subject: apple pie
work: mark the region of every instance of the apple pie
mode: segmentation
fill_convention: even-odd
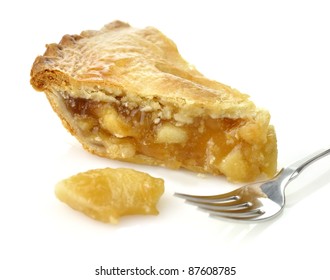
[[[100,31],[84,31],[79,35],[65,35],[58,44],[49,44],[44,55],[36,58],[31,71],[31,84],[36,90],[45,92],[51,105],[62,121],[64,125],[81,143],[86,150],[103,157],[130,162],[163,166],[171,168],[185,168],[199,173],[224,174],[230,181],[252,181],[262,174],[273,175],[277,167],[277,148],[275,130],[270,124],[270,114],[265,110],[257,108],[248,96],[228,86],[205,77],[181,57],[175,43],[151,26],[143,29],[134,28],[126,23],[116,21],[104,26]]]

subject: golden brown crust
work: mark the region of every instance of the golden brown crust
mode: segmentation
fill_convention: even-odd
[[[117,21],[107,25],[99,31],[85,31],[78,35],[65,35],[59,44],[48,44],[45,54],[36,59],[31,72],[31,83],[37,90],[46,91],[55,84],[59,86],[68,83],[78,87],[83,83],[105,86],[121,90],[125,89],[126,93],[139,97],[158,100],[165,103],[170,102],[189,111],[203,108],[207,114],[214,116],[224,115],[235,116],[240,112],[240,116],[254,114],[255,107],[248,97],[229,87],[220,83],[207,79],[181,57],[174,43],[157,30],[151,27],[144,29],[135,29],[124,23]]]
[[[212,119],[221,118],[246,119],[249,124],[245,128],[241,129],[237,135],[250,145],[257,143],[267,144],[267,139],[272,135],[271,139],[274,143],[270,146],[272,157],[276,156],[276,140],[273,128],[269,126],[269,115],[268,111],[257,109],[247,96],[228,86],[206,78],[191,65],[184,60],[179,53],[175,44],[155,28],[136,29],[127,24],[120,21],[116,21],[104,26],[100,31],[84,31],[79,35],[65,35],[58,44],[49,44],[44,55],[36,58],[31,71],[31,84],[36,90],[45,92],[54,110],[60,117],[64,125],[72,134],[76,136],[87,150],[101,156],[139,163],[162,165],[176,168],[181,166],[176,162],[166,162],[146,155],[131,153],[128,147],[123,139],[110,138],[107,143],[112,147],[105,149],[86,140],[66,106],[66,102],[68,98],[91,100],[104,103],[122,103],[126,106],[147,111],[163,111],[181,125],[190,124],[195,118],[206,116]],[[206,171],[200,166],[183,166],[189,169],[199,172]],[[255,138],[256,127],[261,131]]]

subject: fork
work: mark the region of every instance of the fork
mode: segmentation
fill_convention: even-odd
[[[192,195],[180,193],[174,193],[175,196],[185,199],[187,202],[196,206],[200,209],[208,212],[211,217],[216,217],[228,219],[251,221],[259,221],[269,219],[274,217],[281,213],[285,205],[285,189],[288,184],[298,177],[305,168],[316,161],[330,154],[330,149],[323,149],[296,162],[287,167],[280,170],[275,177],[269,180],[249,184],[227,193],[216,195],[206,196]]]

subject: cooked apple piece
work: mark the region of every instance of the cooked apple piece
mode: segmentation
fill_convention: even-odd
[[[118,223],[119,217],[127,215],[146,214],[157,215],[158,211],[156,207],[159,200],[164,191],[164,181],[159,178],[155,178],[145,173],[130,169],[122,168],[115,169],[109,168],[91,170],[77,174],[58,183],[55,188],[55,195],[62,201],[74,209],[80,211],[90,217],[100,221],[113,224]]]

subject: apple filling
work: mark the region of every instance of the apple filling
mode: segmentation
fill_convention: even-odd
[[[81,98],[68,98],[63,100],[74,121],[76,127],[84,138],[88,138],[89,143],[104,149],[104,156],[109,152],[117,158],[123,160],[139,155],[159,160],[167,167],[176,168],[184,167],[197,172],[216,174],[225,174],[229,180],[238,181],[245,181],[254,180],[261,172],[271,176],[276,170],[276,152],[274,148],[275,134],[272,127],[264,119],[264,115],[257,116],[252,119],[241,119],[223,118],[215,119],[209,116],[195,117],[190,121],[180,120],[174,109],[170,109],[165,106],[161,106],[157,109],[147,106],[143,107],[125,102],[99,102]]]

